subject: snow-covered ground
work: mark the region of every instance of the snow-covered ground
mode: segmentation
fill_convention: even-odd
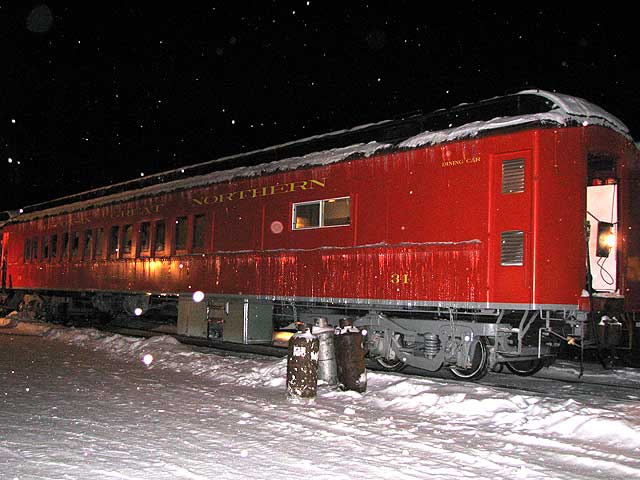
[[[537,392],[508,390],[490,385],[369,372],[367,393],[362,394],[322,389],[311,405],[292,403],[285,398],[286,359],[204,353],[166,336],[144,339],[110,334],[91,329],[74,329],[21,323],[0,329],[0,479],[163,479],[359,479],[616,479],[640,478],[640,370],[618,369],[613,376],[629,388],[610,397],[590,395],[588,385],[573,396],[559,395],[562,383],[537,378]],[[584,376],[588,379],[604,374],[595,368]],[[490,374],[499,379],[514,376]]]

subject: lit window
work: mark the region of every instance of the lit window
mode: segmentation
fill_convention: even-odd
[[[165,251],[165,222],[162,220],[155,222],[154,239],[154,253],[161,252]]]
[[[144,222],[140,224],[139,233],[139,249],[141,253],[148,254],[150,250],[150,222]]]
[[[118,253],[118,247],[119,233],[120,227],[116,225],[111,227],[108,242],[108,256],[111,258],[116,258]]]
[[[333,226],[350,225],[350,198],[343,198],[341,199],[336,199],[326,200],[322,202],[323,205],[322,226]]]
[[[293,205],[293,216],[292,229],[297,230],[302,229],[350,225],[350,197],[340,198],[301,203]]]
[[[314,203],[294,205],[293,215],[294,221],[294,229],[315,228],[320,226],[320,202],[314,202]]]

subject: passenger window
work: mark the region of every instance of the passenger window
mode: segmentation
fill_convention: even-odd
[[[181,217],[177,217],[175,221],[174,240],[175,250],[178,251],[182,250],[186,250],[187,246],[187,219],[186,215]]]
[[[53,260],[57,257],[57,245],[58,247],[57,241],[58,237],[56,233],[51,236],[50,249],[50,255]]]
[[[108,254],[109,258],[117,258],[118,250],[119,230],[119,226],[111,226],[108,243]]]
[[[204,214],[194,215],[193,232],[193,252],[200,252],[204,250],[205,243],[206,227],[206,217]]]
[[[84,232],[83,249],[83,259],[87,259],[85,260],[91,259],[91,254],[92,240],[93,236],[92,234],[92,230],[87,230]]]
[[[139,231],[138,243],[139,247],[139,251],[141,254],[148,255],[150,252],[150,222],[145,222],[140,224]]]
[[[154,236],[154,253],[160,253],[164,252],[165,248],[165,236],[166,232],[164,220],[160,220],[155,223]]]
[[[61,258],[65,259],[66,258],[68,257],[69,235],[66,231],[63,235],[62,239],[62,243]]]
[[[49,240],[48,236],[44,236],[42,242],[42,255],[43,259],[48,259],[49,257]]]
[[[34,261],[38,259],[38,238],[34,238],[32,241],[32,254],[31,256]]]
[[[133,226],[130,224],[124,225],[122,235],[122,242],[121,244],[122,254],[129,255],[132,251],[132,240]]]
[[[313,202],[315,203],[301,204],[294,205],[293,217],[294,219],[294,229],[316,228],[320,226],[320,202]]]
[[[340,198],[301,203],[293,205],[293,221],[292,226],[294,230],[313,228],[340,226],[350,225],[350,197]]]
[[[350,225],[350,198],[342,198],[340,199],[323,200],[323,219],[322,226],[335,226]]]
[[[79,253],[80,237],[80,236],[79,232],[74,232],[72,233],[71,246],[71,257],[73,258],[77,258]]]
[[[27,261],[31,259],[31,239],[25,239],[24,250],[24,260]]]
[[[97,229],[96,228],[95,250],[94,254],[94,258],[99,259],[101,259],[103,255],[104,230],[105,229],[101,227]]]

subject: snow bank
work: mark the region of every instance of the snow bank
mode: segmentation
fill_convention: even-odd
[[[9,316],[0,318],[0,333],[4,332],[19,335],[45,335],[52,327],[51,325],[43,323],[21,321],[20,315],[13,311]]]
[[[12,338],[3,345],[28,345],[32,350],[10,350],[0,371],[2,406],[10,412],[0,417],[0,472],[13,471],[15,477],[61,478],[60,469],[71,477],[90,462],[88,479],[109,475],[120,478],[176,478],[166,465],[181,469],[187,478],[246,478],[246,471],[263,473],[255,478],[342,478],[436,478],[513,479],[640,478],[640,378],[637,370],[626,369],[613,373],[632,389],[608,393],[577,381],[562,383],[539,377],[524,379],[511,375],[490,373],[482,384],[369,372],[367,393],[340,392],[321,385],[315,403],[300,405],[285,400],[286,359],[267,358],[252,354],[202,353],[202,348],[183,345],[170,336],[137,338],[91,330],[14,322],[0,330],[0,334],[40,335],[42,339]],[[30,364],[40,351],[54,365]],[[148,447],[153,444],[153,457],[166,460],[150,466]],[[490,386],[518,381],[521,389]],[[96,358],[104,363],[104,368],[95,368]],[[63,459],[52,465],[47,456]],[[557,369],[544,375],[573,371]],[[315,452],[309,458],[300,452]]]
[[[588,399],[566,401],[544,396],[515,394],[510,390],[503,390],[482,385],[369,372],[368,391],[364,394],[336,391],[321,387],[317,402],[334,402],[340,405],[346,415],[372,409],[389,414],[415,415],[416,420],[434,419],[445,420],[451,425],[473,425],[498,431],[509,431],[511,435],[536,436],[543,433],[563,437],[578,437],[587,442],[602,445],[622,445],[640,452],[640,407],[634,412],[628,408],[617,411],[588,405]],[[286,359],[266,359],[255,356],[244,358],[197,352],[169,336],[159,336],[148,339],[134,338],[87,329],[52,328],[46,334],[46,338],[105,352],[125,361],[146,363],[149,368],[164,368],[201,377],[223,384],[233,384],[258,388],[280,389],[285,396]]]

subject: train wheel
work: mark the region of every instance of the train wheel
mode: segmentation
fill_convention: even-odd
[[[486,341],[485,337],[480,337],[476,343],[472,358],[472,366],[468,369],[464,369],[454,366],[449,367],[450,371],[455,378],[466,380],[476,380],[482,378],[487,372],[489,364],[489,358]]]
[[[530,360],[511,362],[505,362],[507,369],[514,374],[520,376],[530,376],[535,374],[545,366],[545,361],[541,359],[534,359]]]
[[[406,364],[402,361],[398,359],[389,360],[385,358],[376,358],[377,363],[383,370],[391,372],[398,372],[405,368]]]

